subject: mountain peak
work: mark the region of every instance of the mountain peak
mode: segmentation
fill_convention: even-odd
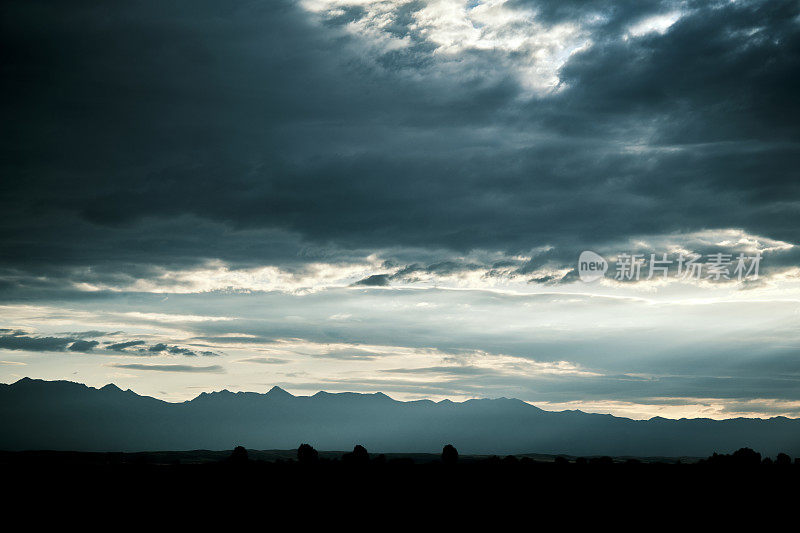
[[[99,390],[104,391],[117,392],[117,391],[121,392],[123,390],[119,388],[119,387],[112,383],[110,383],[100,388]]]
[[[269,397],[284,397],[288,398],[289,397],[293,398],[294,396],[290,393],[283,389],[277,386],[274,386],[265,394]]]
[[[41,380],[36,380],[29,377],[23,377],[12,384],[15,385],[22,386],[27,385],[33,383],[43,381]]]

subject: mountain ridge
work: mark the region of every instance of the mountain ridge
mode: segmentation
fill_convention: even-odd
[[[703,417],[692,417],[670,418],[657,415],[646,419],[634,419],[606,413],[596,413],[578,409],[556,410],[547,410],[525,401],[517,398],[500,397],[496,398],[472,398],[458,402],[448,399],[437,401],[428,399],[406,400],[397,400],[382,392],[368,393],[363,393],[347,391],[334,393],[322,390],[310,395],[295,395],[276,385],[266,392],[246,391],[232,391],[225,389],[208,392],[202,392],[193,398],[177,402],[172,402],[154,397],[137,393],[131,389],[122,389],[112,382],[100,387],[96,387],[68,380],[47,380],[35,378],[24,377],[13,383],[0,383],[0,387],[12,387],[22,382],[43,383],[66,383],[80,386],[84,388],[99,391],[112,390],[125,393],[131,393],[140,398],[146,398],[173,405],[189,403],[204,397],[225,394],[235,396],[241,395],[246,396],[269,397],[275,391],[286,397],[298,399],[317,397],[323,395],[333,396],[382,397],[401,404],[413,404],[423,402],[435,405],[447,405],[451,404],[460,405],[477,401],[512,401],[546,413],[555,413],[559,414],[578,413],[585,415],[603,416],[632,421],[652,421],[656,420],[673,421],[712,421],[749,420],[800,420],[800,418],[793,418],[780,415],[766,418],[758,417],[734,417],[723,419],[715,419]]]
[[[275,385],[267,393],[222,391],[204,392],[184,402],[168,402],[109,384],[99,388],[65,380],[49,381],[24,378],[12,384],[0,384],[0,450],[51,449],[86,451],[142,451],[162,449],[223,449],[238,444],[260,449],[290,449],[306,441],[321,449],[347,449],[360,442],[372,451],[397,452],[434,452],[450,441],[465,453],[546,453],[580,455],[703,456],[749,446],[773,455],[780,451],[800,454],[800,420],[785,417],[713,419],[696,418],[635,420],[605,414],[587,413],[579,410],[547,411],[516,398],[473,399],[460,402],[398,401],[383,393],[332,393],[321,391],[311,396],[296,396]]]

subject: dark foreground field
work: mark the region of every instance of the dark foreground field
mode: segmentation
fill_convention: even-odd
[[[800,465],[783,456],[781,463],[764,461],[753,452],[698,460],[601,458],[555,458],[551,456],[464,456],[456,459],[427,454],[360,455],[356,453],[326,452],[298,458],[297,451],[206,451],[139,453],[0,452],[4,486],[11,489],[8,509],[31,503],[53,505],[61,509],[83,509],[97,516],[128,516],[131,521],[156,511],[173,515],[173,519],[194,521],[223,512],[231,521],[252,513],[291,513],[305,521],[391,515],[391,521],[405,521],[418,512],[433,513],[441,520],[455,520],[461,523],[493,516],[500,520],[512,514],[529,514],[531,519],[547,515],[565,521],[647,520],[647,531],[658,523],[709,520],[707,525],[757,519],[761,529],[784,516],[795,521],[800,483]]]

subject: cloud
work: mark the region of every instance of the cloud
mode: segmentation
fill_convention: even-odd
[[[164,343],[158,343],[148,347],[145,351],[151,354],[160,354],[165,352],[171,355],[182,355],[190,357],[195,357],[199,355],[210,357],[214,357],[220,355],[212,351],[206,350],[199,351],[178,346],[171,346]]]
[[[120,353],[136,355],[148,355],[153,356],[161,354],[195,357],[199,355],[206,357],[216,357],[221,355],[211,350],[195,350],[159,342],[146,348],[146,340],[134,340],[115,343],[106,342],[99,351],[94,349],[102,344],[97,340],[86,340],[80,337],[96,337],[101,338],[107,334],[99,331],[77,334],[73,337],[52,337],[28,335],[24,330],[0,329],[0,342],[0,349],[40,352],[54,351],[61,352],[66,351],[84,353],[109,354]],[[122,332],[115,332],[108,335],[114,336]],[[142,347],[133,351],[128,348]]]
[[[342,360],[371,360],[380,357],[380,354],[376,353],[375,351],[357,346],[350,346],[336,349],[324,349],[318,353],[314,353],[312,357],[320,358]]]
[[[135,340],[131,341],[127,341],[118,343],[109,344],[105,347],[109,350],[116,351],[120,351],[120,352],[124,351],[128,348],[137,346],[141,346],[145,344],[145,341],[141,340]]]
[[[236,1],[222,14],[210,6],[168,7],[152,2],[103,8],[65,3],[42,23],[31,5],[19,4],[9,10],[3,40],[9,64],[21,74],[4,81],[9,124],[4,162],[10,194],[4,196],[2,244],[16,253],[1,254],[4,283],[27,288],[196,284],[196,279],[176,279],[170,272],[200,266],[211,257],[233,267],[273,265],[290,272],[322,259],[331,265],[363,260],[378,250],[408,266],[432,256],[426,275],[444,275],[451,259],[477,248],[514,254],[549,245],[558,269],[579,252],[640,234],[670,234],[712,228],[732,228],[792,243],[800,241],[791,201],[800,191],[786,169],[798,166],[798,28],[795,2],[513,2],[499,7],[479,6],[452,18],[438,3],[345,4],[339,9],[317,1],[313,14],[291,1],[254,4]],[[531,71],[557,77],[559,90],[530,94],[525,81]],[[679,12],[671,26],[631,36],[630,27]],[[385,272],[372,272],[346,283],[384,283]],[[67,113],[69,103],[90,102],[80,115]],[[79,29],[57,13],[66,10],[82,20]],[[462,16],[484,29],[462,24]],[[28,182],[13,176],[38,175]]]
[[[353,285],[360,286],[388,286],[389,284],[390,276],[386,274],[375,274],[377,275],[372,275],[357,282]]]
[[[96,330],[88,330],[90,331],[72,332],[68,332],[63,334],[79,339],[96,338],[101,337],[120,335],[122,331],[108,332]]]
[[[272,365],[281,365],[289,363],[289,360],[271,357],[251,357],[234,361],[240,363],[252,363]]]
[[[60,351],[64,351],[69,344],[75,342],[75,339],[69,338],[47,337],[32,337],[22,334],[22,332],[17,332],[0,336],[0,349],[13,350],[20,350],[37,352]]]
[[[125,369],[164,372],[191,373],[225,373],[225,369],[221,365],[200,366],[196,366],[176,364],[136,364],[116,363],[109,366]]]
[[[129,311],[131,294],[120,294],[115,300],[75,301],[67,309],[5,306],[3,316],[17,323],[27,323],[24,313],[46,318],[52,313],[75,324],[108,323],[111,318],[127,331],[150,331],[150,338],[165,338],[163,343],[150,342],[121,352],[102,353],[102,343],[91,352],[96,356],[126,354],[136,356],[150,347],[177,346],[167,340],[166,333],[188,340],[186,346],[203,346],[233,361],[253,364],[223,365],[230,383],[250,391],[254,383],[316,384],[316,388],[393,393],[405,398],[516,397],[535,404],[560,405],[607,405],[621,413],[632,410],[621,403],[641,405],[640,413],[660,413],[653,398],[680,401],[690,398],[715,398],[718,405],[759,400],[783,403],[800,401],[796,349],[800,338],[794,325],[796,306],[791,291],[759,289],[752,296],[720,287],[707,290],[700,301],[634,289],[608,287],[607,294],[579,294],[572,288],[551,287],[544,293],[527,294],[479,290],[344,288],[300,295],[283,293],[173,294],[166,300],[159,294],[137,295],[137,305],[146,310],[156,307],[161,315],[210,317],[205,321],[141,321],[136,313],[117,314],[119,308]],[[177,357],[164,351],[149,354],[160,359],[146,361],[158,365],[177,362],[160,358]],[[69,357],[55,353],[45,359],[69,366]],[[31,359],[29,364],[44,365],[43,358]],[[215,320],[220,315],[233,320]]]
[[[69,351],[82,352],[91,352],[95,347],[99,345],[99,341],[94,340],[90,341],[81,340],[77,340],[69,346]]]

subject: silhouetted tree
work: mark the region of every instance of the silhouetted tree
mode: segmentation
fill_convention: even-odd
[[[369,455],[367,451],[364,447],[360,445],[355,445],[353,452],[354,459],[359,462],[365,462],[369,460]]]
[[[298,461],[302,464],[312,464],[317,462],[318,458],[318,452],[310,444],[304,443],[300,445],[297,451],[297,457]]]
[[[231,463],[239,464],[244,463],[248,461],[248,453],[246,449],[242,446],[236,446],[232,452],[229,459]]]
[[[342,457],[343,462],[354,465],[363,465],[369,463],[369,455],[367,451],[364,447],[360,445],[356,445],[353,450],[354,451],[344,454]]]
[[[790,465],[791,463],[791,457],[788,455],[784,453],[779,453],[777,456],[776,460],[776,464],[781,465]]]
[[[575,464],[578,465],[586,465],[588,461],[587,460],[585,457],[579,457],[575,460]]]
[[[443,447],[441,456],[442,462],[449,465],[455,464],[458,460],[459,455],[457,450],[452,444],[448,444]]]
[[[708,464],[720,466],[729,466],[733,465],[740,466],[753,466],[761,464],[761,454],[749,448],[742,448],[729,455],[715,453],[706,460]]]
[[[750,448],[741,448],[732,454],[732,458],[735,463],[741,465],[757,465],[761,463],[761,454],[755,451]]]
[[[712,465],[718,465],[725,464],[726,460],[731,458],[727,455],[721,455],[715,452],[705,460],[701,460],[701,462],[705,462]]]
[[[568,461],[565,457],[561,456],[557,456],[554,460],[554,464],[561,466],[567,465]]]

